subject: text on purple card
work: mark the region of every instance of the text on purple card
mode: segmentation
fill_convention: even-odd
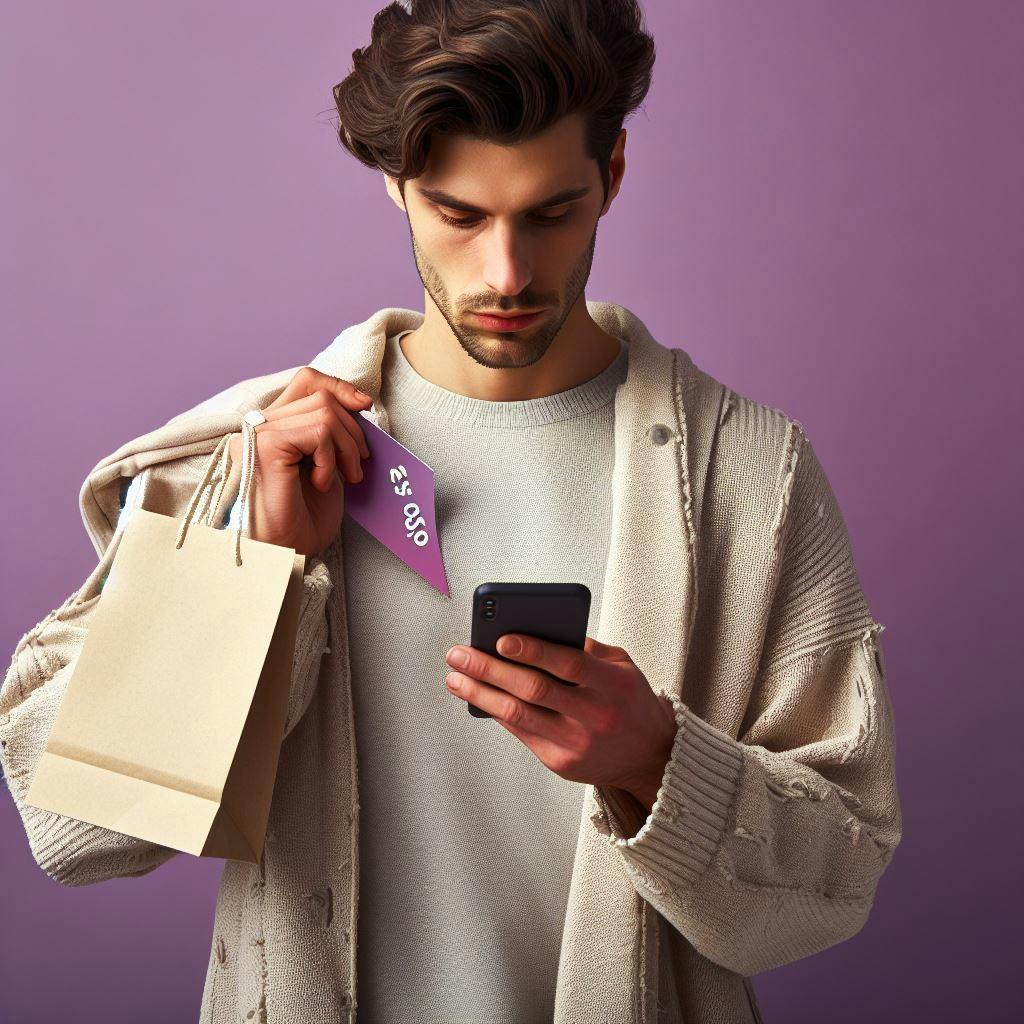
[[[426,522],[420,511],[419,505],[414,502],[408,502],[403,509],[405,516],[406,537],[413,540],[417,546],[422,547],[429,543],[429,534],[423,527]],[[396,494],[400,496],[411,496],[413,491],[404,465],[400,464],[390,469],[389,475]]]

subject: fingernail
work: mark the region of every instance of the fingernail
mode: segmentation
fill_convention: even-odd
[[[451,665],[455,667],[464,667],[468,661],[467,655],[464,651],[455,649],[449,652],[445,660]]]
[[[505,636],[501,638],[500,649],[501,653],[511,655],[517,655],[521,652],[522,644],[518,637],[512,636]]]
[[[361,390],[357,389],[355,393],[359,397],[365,400],[372,400],[371,396]]]

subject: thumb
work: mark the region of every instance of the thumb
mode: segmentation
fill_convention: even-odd
[[[584,650],[588,653],[600,658],[610,660],[621,660],[625,652],[619,647],[607,645],[593,637],[587,635],[584,646]]]

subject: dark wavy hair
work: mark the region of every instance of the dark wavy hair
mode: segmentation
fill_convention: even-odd
[[[389,4],[374,15],[369,46],[354,51],[352,73],[332,88],[338,115],[338,141],[360,161],[397,179],[403,194],[406,179],[418,177],[426,166],[433,131],[449,132],[509,145],[526,140],[573,112],[584,115],[586,155],[598,162],[606,199],[609,186],[609,159],[624,120],[642,103],[650,87],[655,56],[654,39],[644,30],[642,13],[636,0],[407,0]]]

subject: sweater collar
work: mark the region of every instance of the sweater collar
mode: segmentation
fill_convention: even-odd
[[[383,366],[388,338],[400,332],[418,328],[426,318],[424,312],[400,307],[388,307],[380,310],[364,322],[349,326],[309,362],[310,367],[350,382],[373,398],[373,407],[365,413],[380,429],[390,432],[388,413],[381,400]],[[589,300],[587,304],[588,312],[599,327],[628,344],[630,361],[654,357],[656,350],[668,351],[655,340],[642,322],[625,307],[613,303]],[[625,385],[629,385],[631,377],[627,375]]]

